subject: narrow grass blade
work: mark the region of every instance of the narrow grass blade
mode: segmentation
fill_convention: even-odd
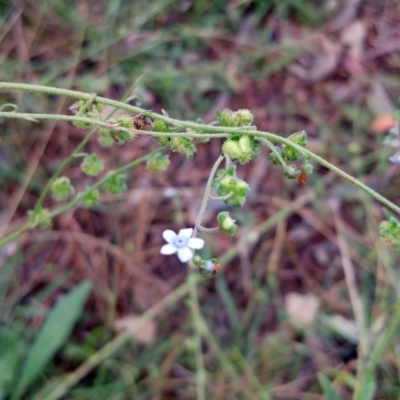
[[[15,372],[21,351],[21,344],[17,342],[10,342],[7,348],[2,351],[0,355],[0,400],[4,398],[5,393],[7,392],[7,387],[13,379],[15,375]]]
[[[87,280],[78,285],[47,313],[46,319],[37,336],[23,364],[17,391],[17,398],[19,398],[43,370],[44,367],[62,345],[68,337],[76,322],[80,316],[85,302],[91,290],[92,285]]]
[[[325,400],[340,400],[338,395],[337,394],[330,381],[326,376],[319,372],[318,376],[318,380],[322,388],[325,398]]]

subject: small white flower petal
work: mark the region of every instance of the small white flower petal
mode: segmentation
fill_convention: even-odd
[[[205,269],[208,271],[213,271],[214,269],[214,264],[213,262],[209,260],[210,261],[207,261],[205,265]]]
[[[181,229],[179,232],[178,236],[179,236],[183,238],[189,238],[191,237],[193,232],[193,228],[188,228],[184,229]]]
[[[173,254],[177,252],[177,248],[173,245],[171,244],[167,244],[161,247],[160,253],[164,255],[168,255]]]
[[[179,249],[177,253],[178,257],[181,262],[187,262],[193,257],[193,253],[192,252],[188,247],[184,247],[184,248]]]
[[[177,236],[175,232],[171,230],[165,230],[162,235],[165,240],[169,243],[173,242],[173,241],[176,237]]]
[[[203,239],[199,238],[190,238],[188,244],[189,247],[193,249],[202,249],[204,247],[204,243],[205,243]]]
[[[400,164],[400,154],[395,154],[394,156],[390,156],[389,159],[389,161],[393,163]]]

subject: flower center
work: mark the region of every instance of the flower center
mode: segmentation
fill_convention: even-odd
[[[187,247],[188,243],[188,238],[177,236],[174,240],[174,246],[178,249],[182,248]]]

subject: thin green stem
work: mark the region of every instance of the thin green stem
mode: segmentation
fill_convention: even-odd
[[[205,188],[201,206],[197,217],[195,223],[195,229],[193,235],[194,238],[196,235],[196,228],[200,229],[201,223],[203,217],[209,200],[212,182],[219,166],[223,160],[225,156],[221,154],[216,161],[211,171]]]
[[[202,348],[201,320],[201,314],[198,297],[197,286],[198,279],[197,278],[197,272],[193,269],[191,269],[188,274],[188,282],[190,289],[190,304],[194,331],[194,347],[193,349],[195,354],[196,368],[196,396],[197,400],[205,400],[206,372],[204,365],[203,351]]]
[[[226,200],[232,197],[234,194],[233,192],[229,192],[229,193],[223,196],[214,196],[210,194],[209,198],[212,200],[222,200],[220,201]]]
[[[204,227],[200,224],[197,224],[196,226],[198,230],[206,233],[213,233],[218,231],[219,229],[219,227],[209,228]]]
[[[282,167],[284,172],[288,171],[288,167],[286,163],[282,157],[280,153],[277,149],[273,144],[273,143],[268,140],[264,138],[262,141],[263,144],[267,145],[267,146],[276,157],[280,163]]]

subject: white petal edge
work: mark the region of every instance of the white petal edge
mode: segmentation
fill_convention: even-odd
[[[169,243],[171,243],[176,237],[177,236],[175,232],[171,230],[165,230],[162,235],[165,240]]]
[[[190,238],[188,244],[189,247],[193,249],[202,249],[204,247],[204,243],[205,243],[203,239],[199,238]]]
[[[181,229],[179,232],[178,236],[186,238],[190,238],[191,237],[193,232],[193,228],[187,228],[185,229]]]
[[[170,255],[176,253],[177,250],[176,247],[171,244],[167,244],[161,247],[160,253],[164,255]]]
[[[186,247],[178,250],[178,257],[181,262],[188,262],[193,256],[193,254],[191,250],[187,247]]]

